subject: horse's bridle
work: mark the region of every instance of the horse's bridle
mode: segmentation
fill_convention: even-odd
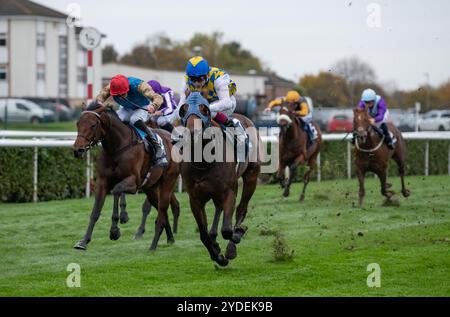
[[[98,143],[102,141],[101,136],[98,135],[98,131],[100,131],[99,127],[101,124],[101,115],[96,112],[92,111],[83,111],[81,114],[82,117],[85,114],[94,114],[96,117],[96,125],[94,131],[94,137],[92,140],[85,136],[86,135],[78,134],[78,137],[85,139],[88,143],[87,147],[84,149],[87,151],[98,144]]]
[[[380,149],[383,144],[385,140],[385,136],[383,135],[379,143],[373,148],[369,149],[365,149],[361,148],[359,143],[358,141],[359,137],[357,135],[355,138],[355,146],[358,151],[365,153],[371,153],[375,152]],[[367,132],[367,134],[366,139],[369,136],[371,131],[373,131],[373,128],[370,124],[369,126],[366,132]]]

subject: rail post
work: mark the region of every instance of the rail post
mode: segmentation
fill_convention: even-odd
[[[33,167],[33,202],[38,202],[38,147],[34,147]]]

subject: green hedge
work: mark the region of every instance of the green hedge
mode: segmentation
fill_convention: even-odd
[[[85,192],[85,169],[86,159],[78,160],[74,158],[71,149],[52,148],[48,149],[39,149],[38,198],[42,201],[77,198],[83,197]],[[30,148],[23,149],[19,148],[0,148],[0,202],[31,202],[33,195],[33,161],[34,149]],[[347,178],[347,142],[324,142],[321,153],[321,175],[323,180]],[[430,141],[429,171],[430,175],[448,174],[448,154],[450,141]],[[424,165],[425,141],[407,141],[408,154],[407,159],[407,175],[424,175]],[[396,162],[390,161],[389,175],[393,176],[397,175]],[[99,149],[95,149],[91,155],[93,164]],[[302,169],[299,169],[295,181],[301,181]],[[352,161],[352,173],[355,177],[355,167]],[[316,180],[317,170],[311,178]]]
[[[321,151],[321,176],[322,180],[327,180],[347,178],[347,142],[333,141],[335,142],[324,142]],[[429,175],[444,175],[448,174],[448,160],[450,141],[430,141],[429,154]],[[407,175],[424,175],[425,163],[425,147],[426,141],[407,140],[407,166],[406,171]],[[398,176],[396,164],[392,159],[389,164],[389,168],[388,175],[393,176]],[[305,169],[304,167],[299,169],[293,182],[301,182],[303,173]],[[352,148],[352,177],[356,177],[356,167],[354,163],[354,151]],[[317,169],[310,178],[313,180],[317,179]],[[270,181],[275,182],[274,176]]]
[[[85,192],[86,174],[86,160],[78,160],[74,158],[73,153],[71,149],[54,148],[40,148],[38,152],[38,197],[40,201],[57,200],[83,197]],[[33,166],[34,148],[0,148],[0,200],[3,202],[28,202],[32,201],[33,195]]]

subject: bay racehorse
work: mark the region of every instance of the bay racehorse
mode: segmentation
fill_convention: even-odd
[[[250,137],[253,146],[249,155],[253,160],[247,159],[238,164],[233,155],[233,147],[218,125],[212,120],[208,102],[198,93],[191,93],[186,102],[180,109],[180,115],[185,131],[190,137],[189,145],[191,150],[199,146],[202,151],[214,144],[216,153],[222,153],[224,160],[207,160],[203,156],[197,160],[192,150],[190,159],[184,160],[181,164],[181,173],[186,186],[189,197],[191,209],[198,226],[202,243],[208,249],[211,259],[221,266],[225,266],[237,256],[236,244],[240,242],[247,229],[243,224],[247,211],[249,202],[255,191],[261,166],[259,151],[260,147],[260,140],[255,128]],[[222,235],[225,240],[229,240],[225,255],[222,255],[220,247],[216,240],[219,222],[223,210],[223,220],[221,230]],[[211,199],[215,206],[215,213],[209,234],[205,206]],[[238,193],[238,180],[241,176],[243,180],[243,186],[241,199],[236,211],[236,216],[234,229],[232,225],[234,210]],[[255,127],[249,119],[240,115],[234,115],[246,129]],[[202,137],[210,127],[216,128],[217,136],[212,140],[206,140]]]
[[[401,178],[402,193],[404,197],[410,197],[410,191],[406,189],[404,180],[405,172],[406,150],[406,144],[400,131],[391,123],[387,123],[389,131],[393,133],[394,137],[397,141],[394,150],[390,150],[386,144],[384,136],[380,135],[373,126],[369,123],[370,115],[366,109],[357,109],[353,109],[354,115],[355,151],[356,170],[359,182],[359,202],[362,207],[365,194],[364,180],[366,172],[370,171],[374,173],[379,177],[381,185],[381,192],[389,201],[395,193],[389,190],[390,185],[387,182],[387,175],[388,163],[391,157],[397,164],[399,174]]]
[[[119,197],[124,193],[134,194],[140,189],[145,193],[150,203],[158,208],[158,212],[154,236],[150,249],[155,250],[164,227],[166,230],[169,242],[175,241],[168,220],[167,211],[175,183],[179,173],[179,164],[171,161],[167,167],[152,168],[151,163],[151,155],[146,151],[143,143],[130,126],[123,123],[112,108],[100,106],[95,101],[82,114],[77,123],[78,134],[73,147],[75,157],[80,158],[93,146],[100,142],[103,146],[96,162],[96,172],[95,201],[86,233],[82,240],[75,245],[76,249],[86,250],[88,244],[91,240],[94,227],[99,217],[104,204],[107,193],[112,192],[114,199],[112,222],[110,237],[114,241],[120,238],[120,230],[118,226],[119,218]],[[170,133],[160,130],[154,130],[162,139],[169,159],[170,158],[171,148]]]
[[[308,168],[303,177],[303,189],[300,198],[300,202],[304,201],[307,186],[310,180],[310,176],[315,166],[318,155],[320,151],[322,140],[321,132],[319,126],[315,123],[313,123],[319,137],[314,141],[312,145],[308,146],[308,135],[304,128],[304,124],[297,115],[284,107],[280,108],[280,115],[278,119],[278,123],[280,128],[279,145],[280,161],[277,174],[277,179],[280,183],[281,187],[284,188],[283,196],[288,197],[290,193],[290,187],[296,174],[298,166],[307,164]],[[285,172],[287,166],[289,169],[289,177],[285,181]]]

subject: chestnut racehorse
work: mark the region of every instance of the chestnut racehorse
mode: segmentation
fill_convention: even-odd
[[[303,129],[304,124],[296,114],[283,107],[280,110],[279,124],[280,128],[279,146],[280,160],[277,174],[277,178],[281,185],[284,189],[283,196],[288,197],[290,193],[290,187],[295,176],[298,166],[307,164],[308,168],[303,177],[304,186],[300,198],[300,202],[304,202],[306,189],[310,179],[310,175],[314,169],[318,154],[319,154],[322,141],[321,131],[317,124],[313,123],[318,133],[318,137],[309,148],[308,145],[308,137],[307,132]],[[287,166],[289,169],[289,177],[285,181],[285,170]]]
[[[369,123],[370,115],[366,109],[361,109],[355,108],[354,113],[355,151],[356,170],[359,182],[359,202],[362,207],[365,194],[364,180],[366,172],[370,171],[374,173],[379,177],[381,185],[381,192],[389,201],[395,192],[388,190],[390,186],[387,182],[387,175],[388,163],[390,158],[394,159],[398,166],[398,171],[401,178],[402,193],[404,197],[410,197],[410,191],[406,189],[404,180],[405,172],[406,150],[406,144],[400,131],[391,123],[387,123],[389,131],[392,132],[397,141],[394,150],[390,150],[384,141],[384,137],[379,134],[373,126]]]

